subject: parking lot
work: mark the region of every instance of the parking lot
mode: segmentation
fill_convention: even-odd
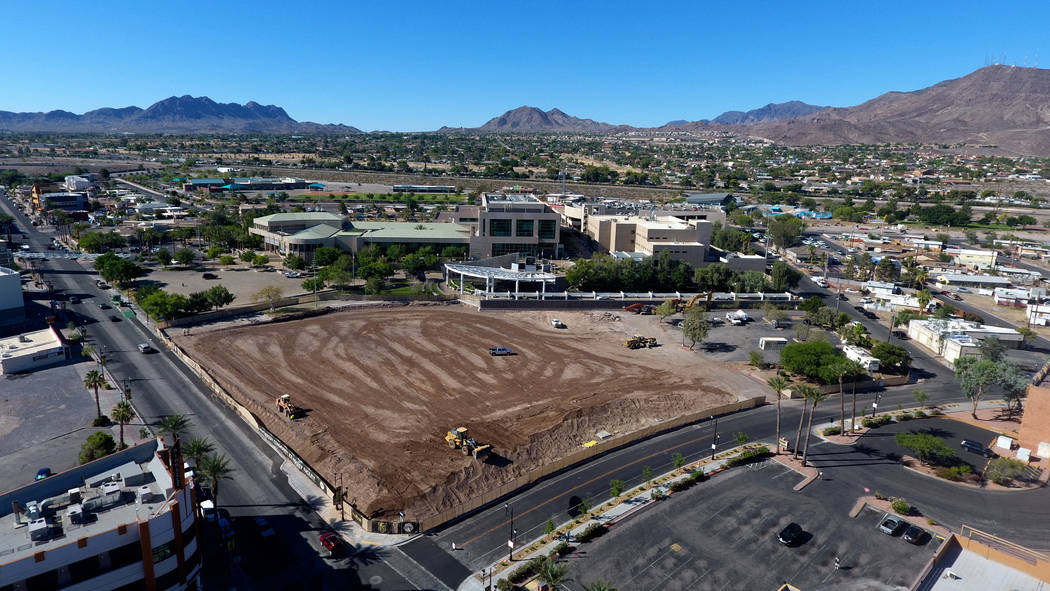
[[[80,447],[88,435],[97,429],[90,427],[96,411],[92,394],[82,387],[82,378],[73,362],[38,370],[28,374],[0,375],[0,477],[0,489],[9,490],[31,483],[38,468],[47,467],[56,473],[76,466]],[[88,360],[73,359],[83,366],[94,366]]]
[[[855,499],[836,495],[794,493],[791,489],[799,480],[799,475],[771,461],[748,469],[730,471],[655,505],[646,511],[612,527],[606,535],[583,545],[568,559],[574,581],[565,585],[574,591],[599,578],[620,589],[712,590],[727,589],[775,589],[784,581],[803,589],[858,589],[873,590],[907,588],[939,543],[926,534],[918,546],[905,542],[900,535],[890,536],[877,530],[884,513],[866,510],[853,520],[848,514]],[[804,532],[791,547],[778,542],[777,534],[790,522],[797,522]],[[834,565],[838,556],[841,568]]]
[[[712,324],[710,332],[701,347],[709,357],[721,362],[747,362],[751,351],[756,350],[762,352],[767,362],[778,362],[781,348],[772,347],[762,351],[759,347],[761,337],[773,337],[786,338],[789,344],[796,335],[794,327],[801,319],[803,313],[796,311],[785,311],[796,315],[794,321],[790,317],[779,323],[781,328],[773,328],[771,324],[765,321],[763,311],[756,309],[745,310],[751,319],[742,325],[736,326],[726,321],[726,313],[734,310],[719,309],[708,312],[706,316]],[[835,345],[839,343],[838,338],[817,329],[812,329],[810,340],[830,337]]]
[[[236,296],[234,306],[244,305],[252,303],[254,295],[265,287],[272,285],[281,288],[283,296],[290,296],[306,293],[302,286],[303,278],[286,278],[282,270],[261,271],[250,268],[244,263],[227,266],[210,264],[198,266],[192,270],[180,270],[155,268],[141,281],[152,282],[167,291],[184,295],[205,290],[216,285],[223,285]],[[204,272],[216,275],[216,279],[204,279]]]

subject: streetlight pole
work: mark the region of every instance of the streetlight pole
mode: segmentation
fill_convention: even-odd
[[[713,420],[714,428],[714,433],[712,442],[711,447],[711,459],[713,460],[715,456],[719,435],[717,429],[717,418],[713,416],[709,418]]]
[[[509,503],[505,503],[504,507],[505,509],[505,514],[509,512],[510,518],[510,535],[507,543],[509,550],[508,561],[513,562],[514,539],[516,531],[515,531],[513,522],[514,518],[514,513],[513,508],[509,506]]]

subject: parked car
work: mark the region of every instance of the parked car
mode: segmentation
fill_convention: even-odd
[[[72,304],[76,304],[80,303],[80,298],[77,296],[70,296],[68,301]]]
[[[958,301],[962,301],[964,299],[959,295],[954,293],[949,296],[954,300]]]
[[[905,531],[902,537],[905,541],[918,546],[922,541],[926,532],[921,528],[915,525],[910,525]]]
[[[555,328],[565,328],[565,326],[560,319],[555,318],[551,320],[552,326]]]
[[[297,272],[287,272],[283,275],[287,278],[298,278],[302,277],[301,273]]]
[[[488,350],[490,355],[495,356],[505,356],[514,355],[513,351],[509,348],[505,347],[495,347]]]
[[[253,519],[261,539],[265,544],[276,540],[276,534],[266,518],[261,516],[255,516]]]
[[[153,352],[156,350],[152,346],[147,343],[141,343],[136,346],[140,352],[144,354],[148,354]]]
[[[117,315],[111,315],[109,318],[111,322],[121,322],[122,320],[121,316]]]
[[[343,541],[333,532],[328,531],[321,534],[320,541],[323,550],[327,552],[329,556],[334,556],[341,552],[343,548]]]
[[[887,515],[879,524],[879,530],[888,535],[896,535],[901,529],[905,523],[903,519],[896,517]]]
[[[213,273],[207,272],[202,274],[202,278],[206,280],[211,280],[218,279],[218,276]]]
[[[960,287],[956,289],[958,293],[970,293],[972,292],[968,289],[964,287]]]
[[[105,302],[100,302],[99,304],[99,308],[103,310],[111,309],[111,306]]]
[[[960,446],[967,451],[981,455],[987,458],[991,458],[996,457],[996,453],[978,442],[964,439],[960,442]]]
[[[789,546],[798,540],[803,532],[803,530],[800,525],[794,522],[791,522],[778,533],[778,541],[783,544]]]
[[[874,299],[870,297],[862,297],[859,301],[863,304],[869,304],[874,303]]]
[[[46,479],[52,475],[50,468],[45,467],[38,470],[35,477],[35,481]]]

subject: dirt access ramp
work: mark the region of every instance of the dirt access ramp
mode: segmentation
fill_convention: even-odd
[[[619,436],[682,415],[761,394],[762,386],[665,338],[676,338],[652,316],[638,317],[628,313],[507,311],[479,312],[457,305],[445,306],[404,306],[348,310],[298,321],[234,328],[202,335],[176,336],[176,341],[232,394],[321,474],[343,473],[355,506],[369,515],[391,515],[403,510],[410,520],[435,514],[577,450],[601,429]],[[496,455],[484,464],[446,447],[445,432],[464,425],[477,440],[492,444]],[[275,412],[275,398],[287,392],[307,416],[293,422]],[[624,339],[641,330],[659,339],[663,346],[630,350],[623,346]],[[488,347],[510,346],[516,356],[490,357]],[[568,328],[555,329],[550,320],[557,316]]]

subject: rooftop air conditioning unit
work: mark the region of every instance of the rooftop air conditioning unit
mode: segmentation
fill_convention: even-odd
[[[82,496],[81,490],[79,488],[75,488],[68,491],[69,501],[71,504],[80,503]]]

